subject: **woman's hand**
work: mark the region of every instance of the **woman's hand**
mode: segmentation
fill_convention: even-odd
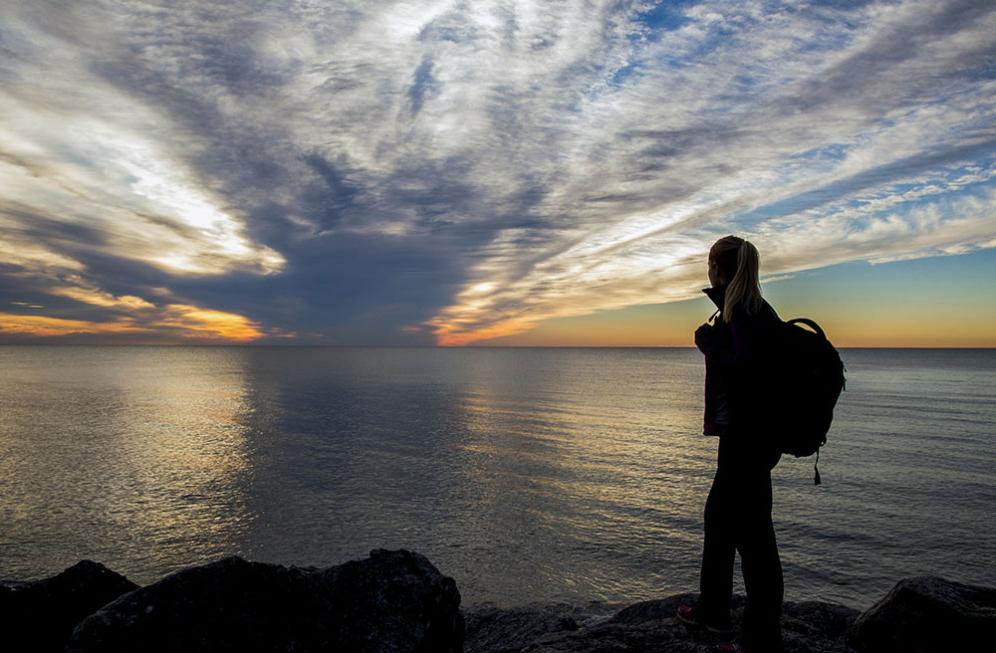
[[[699,350],[709,359],[716,363],[729,365],[735,363],[738,358],[734,340],[731,336],[730,326],[718,321],[716,324],[703,323],[695,332],[695,343]]]
[[[696,346],[702,351],[705,352],[714,341],[714,333],[715,329],[713,325],[705,323],[696,329],[694,338]]]

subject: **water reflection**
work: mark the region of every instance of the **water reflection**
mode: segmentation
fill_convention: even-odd
[[[115,568],[128,570],[145,582],[185,564],[211,559],[229,550],[251,521],[244,502],[248,470],[245,432],[239,417],[247,411],[243,349],[38,348],[31,348],[31,364],[10,360],[11,347],[0,352],[10,362],[0,386],[0,469],[4,525],[4,572],[18,577],[56,571],[82,558],[96,559]]]
[[[694,533],[711,454],[710,445],[697,436],[696,388],[670,386],[674,373],[701,375],[695,356],[663,359],[637,352],[620,366],[619,353],[486,350],[247,349],[205,348],[41,350],[32,365],[13,376],[0,396],[26,419],[42,414],[57,425],[44,431],[5,416],[2,446],[20,448],[7,462],[17,494],[3,505],[18,512],[11,529],[18,553],[4,573],[58,569],[81,557],[100,559],[144,583],[174,569],[231,553],[285,564],[327,565],[366,555],[372,547],[414,548],[458,580],[466,602],[520,603],[532,596],[618,599],[650,596],[693,580],[695,561],[678,531]]]
[[[0,347],[0,578],[49,575],[84,557],[100,560],[140,582],[230,553],[283,564],[328,565],[367,555],[375,547],[416,549],[457,580],[465,605],[487,600],[512,606],[534,600],[638,600],[693,588],[697,585],[702,505],[714,465],[715,439],[701,437],[702,362],[696,350],[589,350]],[[991,575],[989,511],[996,491],[991,475],[995,358],[921,360],[914,354],[846,352],[850,380],[821,467],[829,487],[817,493],[810,484],[812,459],[784,460],[776,470],[776,528],[782,533],[788,595],[858,602],[866,595],[876,598],[911,569],[981,582]],[[928,543],[919,548],[893,546],[914,536]]]
[[[556,584],[579,596],[618,600],[622,597],[653,596],[693,572],[683,542],[672,537],[677,524],[687,528],[697,522],[699,506],[686,499],[701,490],[711,453],[697,434],[699,415],[683,406],[688,387],[669,399],[666,379],[674,375],[674,358],[664,370],[661,359],[636,351],[627,365],[606,361],[606,352],[579,349],[568,356],[557,350],[482,351],[460,409],[465,418],[467,463],[462,468],[466,480],[459,485],[479,512],[468,514],[471,528],[485,532],[503,555],[466,585],[474,591],[477,580],[485,581],[492,600],[515,602],[516,592],[545,592],[544,588]],[[607,354],[616,358],[627,353],[615,351]]]
[[[250,370],[250,395],[256,409],[250,419],[253,478],[250,506],[258,518],[243,545],[254,557],[288,563],[326,565],[367,554],[374,547],[424,547],[426,542],[440,539],[436,532],[449,513],[445,506],[453,486],[454,452],[449,444],[457,427],[451,408],[450,386],[431,367],[431,358],[401,361],[389,350],[296,349],[292,350],[254,350]]]

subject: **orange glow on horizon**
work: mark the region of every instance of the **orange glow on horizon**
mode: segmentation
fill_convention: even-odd
[[[439,346],[461,346],[482,340],[486,340],[513,336],[527,332],[536,326],[536,322],[518,321],[505,321],[475,330],[464,330],[460,325],[443,323],[436,321],[429,323],[436,327],[434,332]]]
[[[206,340],[242,343],[253,341],[265,335],[258,324],[241,315],[184,304],[169,304],[151,316],[146,310],[140,323],[135,317],[119,317],[110,321],[102,322],[37,315],[26,315],[0,312],[0,334],[45,338],[77,335],[142,334],[171,338],[177,337],[187,340]],[[130,298],[121,298],[127,303],[131,303]]]
[[[530,323],[521,320],[490,325],[479,330],[465,330],[458,325],[437,326],[437,345],[447,346],[604,347],[694,347],[694,332],[711,314],[712,306],[702,300],[595,313],[573,317],[548,319]],[[996,348],[996,306],[981,308],[970,303],[939,308],[910,305],[883,308],[875,304],[846,306],[801,306],[791,302],[782,302],[777,307],[782,318],[809,317],[821,325],[831,342],[839,348]]]
[[[0,313],[0,332],[22,335],[42,337],[48,337],[81,334],[132,333],[151,332],[149,328],[125,320],[113,322],[96,322],[44,316],[22,315],[7,313]]]
[[[173,327],[187,332],[186,337],[222,339],[239,342],[245,342],[257,339],[264,335],[256,323],[241,315],[184,304],[171,304],[166,306],[166,314],[155,326]]]

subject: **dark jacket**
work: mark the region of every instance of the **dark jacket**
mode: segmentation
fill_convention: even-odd
[[[724,322],[722,314],[726,287],[702,289],[719,309],[712,324],[703,324],[695,333],[696,346],[704,353],[706,362],[704,434],[720,436],[740,432],[748,432],[764,427],[763,403],[764,377],[770,344],[781,320],[770,304],[763,300],[761,310],[754,314],[748,314],[742,305],[735,307],[729,323]]]

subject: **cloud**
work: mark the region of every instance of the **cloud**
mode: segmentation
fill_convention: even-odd
[[[68,341],[79,341],[79,337],[126,336],[140,335],[147,341],[184,342],[196,341],[207,342],[252,342],[268,336],[279,338],[293,338],[295,333],[266,333],[254,322],[240,315],[188,305],[170,304],[158,308],[135,297],[120,297],[113,305],[117,308],[127,308],[139,311],[138,315],[121,315],[109,320],[99,321],[51,317],[24,313],[0,312],[0,330],[17,341],[30,341],[40,338],[61,338]],[[25,304],[11,302],[19,308]],[[26,306],[26,308],[44,308],[40,306]],[[86,297],[88,304],[94,297]]]
[[[995,8],[988,2],[776,3],[500,2],[173,3],[165,7],[136,2],[3,6],[0,36],[0,301],[38,305],[31,317],[148,328],[147,336],[262,338],[295,332],[301,340],[336,343],[467,343],[529,329],[542,319],[698,296],[704,252],[717,236],[738,232],[758,241],[771,277],[847,261],[961,253],[993,243],[996,229],[991,213],[996,140]]]
[[[206,338],[240,342],[258,339],[264,335],[256,324],[242,316],[224,312],[187,305],[169,304],[164,309],[163,313],[153,325],[176,330],[188,337]]]
[[[131,311],[136,311],[153,308],[153,304],[137,296],[125,295],[116,297],[106,292],[100,290],[75,287],[61,287],[52,289],[48,292],[53,295],[67,297],[85,303],[103,307],[121,308]]]
[[[82,334],[91,334],[95,333],[104,334],[139,333],[147,331],[144,327],[129,322],[115,323],[97,323],[80,320],[75,320],[34,315],[22,315],[6,313],[0,313],[0,328],[6,334],[18,337],[24,336],[37,337],[53,337]]]

